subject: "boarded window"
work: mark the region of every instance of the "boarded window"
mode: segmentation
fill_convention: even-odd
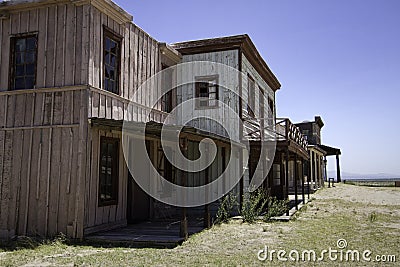
[[[119,159],[119,140],[115,138],[101,137],[100,146],[100,164],[99,191],[99,206],[112,205],[117,204],[118,193]]]
[[[36,76],[37,54],[37,35],[28,35],[24,36],[15,37],[11,38],[11,50],[10,88],[11,90],[26,89],[33,89],[36,84]]]
[[[219,94],[218,91],[219,88],[218,83],[218,76],[216,75],[212,75],[214,76],[196,77],[195,91],[196,99],[197,97],[196,103],[196,107],[198,108],[202,108],[217,107],[218,105]]]
[[[254,79],[250,76],[248,76],[248,103],[247,107],[248,115],[252,117],[255,117],[255,83]]]
[[[120,50],[121,38],[112,33],[105,28],[104,31],[104,56],[103,60],[104,70],[104,79],[103,88],[106,90],[119,95],[120,65]]]

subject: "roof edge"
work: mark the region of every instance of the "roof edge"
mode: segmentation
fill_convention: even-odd
[[[0,5],[0,13],[7,13],[11,11],[16,11],[29,8],[34,8],[46,6],[51,5],[64,4],[71,3],[77,6],[86,5],[91,5],[95,7],[101,11],[109,16],[118,23],[121,24],[133,21],[133,16],[127,12],[117,4],[110,0],[11,0],[13,1],[1,2]]]
[[[195,40],[175,43],[170,45],[174,48],[179,51],[183,55],[207,52],[227,50],[234,49],[240,49],[244,53],[246,57],[256,69],[264,79],[274,91],[280,89],[281,85],[280,83],[258,51],[248,34],[241,34],[243,35],[238,35],[205,39]]]

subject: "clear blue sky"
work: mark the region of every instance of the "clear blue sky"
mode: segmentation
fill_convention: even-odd
[[[277,93],[277,111],[279,117],[290,117],[293,122],[313,119],[315,115],[320,115],[325,123],[322,133],[323,143],[342,148],[342,171],[357,173],[388,173],[400,176],[400,90],[400,0],[305,0],[301,1],[287,0],[244,1],[210,0],[195,1],[173,0],[166,1],[158,0],[137,1],[115,0],[118,4],[134,16],[134,22],[158,40],[170,43],[181,41],[239,34],[245,33],[249,34],[259,51],[282,84],[282,88]],[[334,160],[329,160],[327,169],[331,170],[335,168]]]

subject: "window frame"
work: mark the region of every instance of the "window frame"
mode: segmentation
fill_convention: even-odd
[[[98,158],[99,165],[99,173],[98,178],[99,176],[98,191],[98,206],[100,207],[114,205],[118,205],[119,185],[119,156],[120,142],[119,138],[100,136],[99,159]],[[111,143],[117,148],[113,151],[112,156],[113,156],[111,173],[112,185],[112,190],[111,192],[113,197],[109,200],[103,200],[101,196],[102,194],[102,166],[103,168],[102,161],[102,157],[103,153],[102,148],[103,143],[107,144]]]
[[[247,110],[248,114],[250,117],[255,118],[256,106],[256,99],[255,95],[256,85],[255,79],[249,74],[248,75],[248,80],[247,89],[248,93]],[[252,83],[252,87],[251,85]]]
[[[200,76],[196,76],[195,79],[195,95],[196,99],[195,108],[198,109],[211,109],[218,108],[219,104],[218,105],[219,95],[219,76],[217,73],[216,75]],[[200,84],[202,83],[208,83],[208,89],[207,91],[208,97],[202,97],[200,95]],[[208,99],[207,104],[206,106],[202,106],[199,102],[206,101],[206,99]],[[211,99],[209,99],[209,94],[215,94],[215,98]],[[210,92],[209,89],[211,87],[215,87],[215,92]],[[210,100],[214,100],[215,101],[215,105],[210,105]],[[213,82],[211,81],[215,81],[214,86],[210,86],[210,82]],[[205,99],[201,101],[201,98]]]
[[[120,95],[121,91],[121,53],[122,43],[123,37],[116,33],[116,32],[104,25],[103,26],[103,45],[102,49],[103,57],[102,59],[103,77],[101,80],[101,88],[111,93],[118,95]],[[116,69],[115,75],[116,77],[114,83],[115,81],[115,87],[116,92],[110,90],[107,88],[106,90],[105,82],[106,78],[105,73],[106,75],[106,39],[108,38],[112,40],[118,44],[118,49],[116,57],[117,62],[116,65],[117,71]]]
[[[9,82],[8,86],[10,91],[19,90],[35,89],[36,88],[37,76],[37,70],[38,48],[38,41],[39,41],[37,32],[27,32],[29,33],[24,33],[12,35],[10,38],[10,43],[9,72]],[[32,38],[33,36],[36,40],[36,45],[34,61],[34,72],[33,76],[34,80],[33,84],[33,88],[22,88],[16,89],[15,86],[15,78],[16,80],[15,71],[16,67],[15,60],[15,52],[16,54],[15,45],[17,40],[19,39],[23,39]]]

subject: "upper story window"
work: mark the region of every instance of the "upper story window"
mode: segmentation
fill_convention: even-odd
[[[248,78],[248,103],[247,107],[248,115],[252,117],[255,117],[255,82],[253,78],[249,75]]]
[[[37,53],[37,35],[24,35],[26,36],[11,37],[11,51],[10,88],[11,90],[26,89],[34,89],[36,82],[36,75]]]
[[[173,87],[173,80],[174,70],[163,64],[162,69],[162,87],[164,92],[167,91],[162,97],[161,99],[162,103],[162,111],[170,113],[173,109],[176,96],[176,92],[175,88],[171,88]]]
[[[274,103],[273,99],[269,97],[268,99],[268,103],[270,115],[271,118],[275,117],[274,116]]]
[[[120,56],[121,38],[117,36],[110,31],[104,28],[104,56],[103,60],[104,70],[104,80],[103,89],[111,92],[119,95],[120,66]]]
[[[196,107],[199,108],[208,108],[217,107],[218,105],[219,94],[218,91],[219,88],[218,83],[218,75],[211,75],[213,76],[196,77],[195,92],[196,98],[198,98],[196,101]]]

